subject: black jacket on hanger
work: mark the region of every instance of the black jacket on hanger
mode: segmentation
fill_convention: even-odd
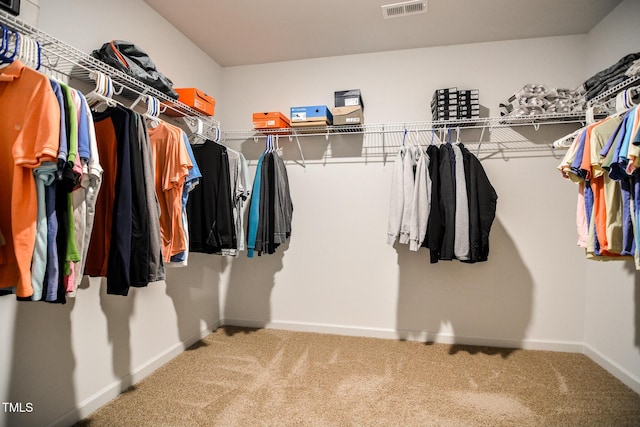
[[[460,147],[462,152],[465,171],[465,179],[467,187],[469,218],[469,226],[470,248],[469,259],[461,262],[473,263],[487,261],[489,252],[489,236],[491,227],[495,217],[498,196],[490,182],[479,160],[460,143]]]
[[[455,194],[456,189],[455,184],[455,155],[452,147],[450,143],[445,143],[439,149],[440,158],[439,167],[440,191],[440,213],[443,233],[439,259],[444,260],[454,260],[455,226],[456,199]]]
[[[427,227],[427,231],[422,246],[430,249],[430,263],[436,263],[439,261],[443,235],[443,224],[441,218],[440,189],[440,177],[439,173],[440,161],[440,152],[437,145],[432,144],[427,147],[426,151],[429,158],[428,170],[431,181],[431,207]]]
[[[222,249],[237,249],[231,192],[228,155],[224,146],[208,140],[203,144],[196,144],[192,146],[194,157],[202,175],[200,182],[189,194],[187,205],[187,212],[189,227],[189,248],[190,252],[213,253],[220,253]]]

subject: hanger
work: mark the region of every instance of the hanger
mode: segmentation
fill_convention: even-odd
[[[21,40],[21,35],[17,32],[12,32],[7,38],[7,42],[6,51],[4,57],[7,61],[7,62],[12,63],[16,59],[20,59],[18,54],[20,50]],[[10,52],[11,44],[11,40],[13,37],[13,53]],[[15,57],[18,55],[18,58]]]
[[[274,137],[275,136],[270,134],[270,135],[267,136],[266,147],[265,152],[268,153],[273,153],[273,152],[275,148]]]
[[[157,127],[160,123],[159,115],[160,113],[160,103],[158,99],[150,95],[146,96],[147,111],[143,115],[148,121],[149,126],[153,128]],[[111,87],[111,93],[113,90]]]
[[[206,139],[203,121],[198,117],[189,117],[189,120],[194,127],[191,134],[187,137],[192,144],[201,144],[207,141]]]
[[[13,62],[13,57],[18,50],[19,36],[15,33],[11,32],[4,24],[0,24],[0,28],[2,29],[2,37],[0,40],[0,62],[5,63],[9,63]],[[13,35],[14,39],[14,51],[13,55],[9,56],[10,50],[10,42]]]
[[[108,107],[113,107],[119,104],[118,102],[111,98],[108,94],[113,92],[109,90],[109,84],[113,89],[113,85],[110,78],[103,73],[96,71],[91,71],[90,76],[96,83],[96,88],[85,96],[85,97],[90,108],[96,110],[102,103]]]
[[[460,143],[460,129],[459,125],[456,129],[456,141],[455,139],[454,144],[459,145]]]
[[[584,126],[583,128],[578,129],[573,132],[554,141],[552,145],[555,148],[566,148],[571,146],[576,138],[577,138],[580,132],[584,130]]]
[[[0,23],[0,28],[2,31],[2,35],[0,39],[0,55],[4,55],[6,51],[7,47],[7,35],[8,29],[4,24]]]
[[[16,42],[15,44],[16,48],[17,59],[19,59],[27,65],[37,70],[39,70],[41,66],[41,47],[39,42],[33,39],[28,36],[19,34],[20,33],[15,32]]]
[[[596,123],[595,115],[596,111],[602,111],[604,107],[600,106],[591,106],[586,109],[585,114],[585,125],[567,135],[563,136],[552,143],[552,148],[566,148],[571,146],[580,133],[586,129],[587,127]]]
[[[634,107],[640,103],[640,86],[636,86],[627,89],[624,91],[625,95],[625,102],[628,109],[630,109]],[[635,102],[633,101],[637,98],[639,102]]]
[[[407,130],[405,126],[403,133],[402,141],[399,152],[400,152],[401,155],[405,155],[404,154],[407,150],[406,142],[408,130]]]

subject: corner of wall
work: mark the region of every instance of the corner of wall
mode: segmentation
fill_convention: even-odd
[[[33,26],[38,26],[39,22],[40,9],[39,0],[22,0],[20,7],[20,13],[18,18],[27,23]]]

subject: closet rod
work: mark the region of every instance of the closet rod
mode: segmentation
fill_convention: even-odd
[[[89,84],[94,84],[89,74],[93,71],[100,72],[110,77],[113,83],[124,89],[122,95],[130,99],[136,99],[141,96],[150,95],[164,103],[169,109],[186,114],[188,116],[198,117],[211,125],[219,129],[220,125],[217,121],[180,102],[169,97],[163,93],[83,52],[28,24],[0,9],[0,22],[4,24],[11,29],[29,37],[40,44],[42,55],[41,71],[51,76],[61,75],[82,81]]]

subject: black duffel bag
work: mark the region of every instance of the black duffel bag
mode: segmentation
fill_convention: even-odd
[[[131,42],[118,40],[113,40],[103,44],[101,48],[92,52],[92,56],[121,71],[141,81],[163,93],[173,99],[178,99],[178,95],[173,89],[173,85],[172,81],[157,70],[155,65],[144,51]]]

